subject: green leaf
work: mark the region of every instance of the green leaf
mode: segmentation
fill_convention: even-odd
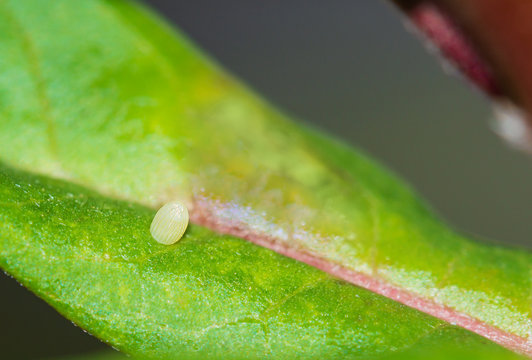
[[[442,356],[475,354],[479,358],[510,359],[519,357],[472,333],[340,280],[309,266],[237,238],[216,233],[192,224],[183,239],[175,246],[160,245],[151,238],[148,228],[155,211],[135,204],[109,199],[72,184],[31,175],[3,167],[0,173],[0,250],[0,265],[64,315],[93,334],[123,351],[136,355],[161,358],[176,356],[183,359],[318,358],[343,358],[357,355],[363,358],[409,358],[426,355],[427,348]]]
[[[139,5],[125,1],[15,0],[0,2],[0,144],[0,159],[10,168],[3,170],[1,193],[0,265],[76,323],[108,342],[131,354],[231,357],[264,357],[270,354],[321,356],[386,356],[431,347],[438,355],[469,347],[475,353],[511,356],[472,334],[331,277],[324,273],[243,241],[249,240],[310,264],[343,279],[475,331],[510,348],[532,355],[531,287],[532,255],[528,252],[477,243],[456,234],[434,217],[411,191],[384,170],[350,148],[289,121],[205,59],[189,42]],[[193,224],[182,242],[166,248],[149,239],[149,223],[156,207],[176,198],[188,204]],[[60,183],[23,173],[19,169],[66,180]]]

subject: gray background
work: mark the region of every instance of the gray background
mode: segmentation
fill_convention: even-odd
[[[510,149],[489,130],[488,123],[492,116],[488,102],[459,79],[444,75],[437,61],[426,52],[421,42],[406,31],[398,14],[389,4],[373,0],[271,0],[175,1],[147,0],[183,29],[226,67],[292,116],[312,123],[359,147],[399,174],[421,193],[440,215],[456,228],[469,233],[531,248],[529,218],[532,213],[532,160]],[[0,277],[0,358],[31,359],[103,349],[104,345],[84,333],[6,276]]]

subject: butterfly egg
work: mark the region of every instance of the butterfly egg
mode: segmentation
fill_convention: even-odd
[[[155,240],[161,244],[170,245],[181,239],[188,225],[189,219],[188,209],[182,204],[178,202],[172,202],[167,204],[166,204],[158,210],[150,226],[150,233]]]

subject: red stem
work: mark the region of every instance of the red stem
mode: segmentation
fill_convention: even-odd
[[[529,124],[532,125],[532,67],[532,1],[520,0],[395,0],[405,11],[422,32],[441,50],[442,54],[448,58],[471,80],[492,97],[508,100],[521,107],[527,114]]]

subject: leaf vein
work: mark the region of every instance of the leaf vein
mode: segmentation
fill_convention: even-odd
[[[58,149],[58,145],[55,122],[52,116],[52,111],[49,97],[47,93],[45,81],[39,61],[38,51],[30,34],[16,17],[15,13],[11,11],[3,4],[1,4],[3,14],[13,29],[21,44],[21,47],[26,56],[28,63],[28,72],[34,85],[41,112],[41,116],[46,125],[46,135],[48,139],[51,153],[59,163]]]

